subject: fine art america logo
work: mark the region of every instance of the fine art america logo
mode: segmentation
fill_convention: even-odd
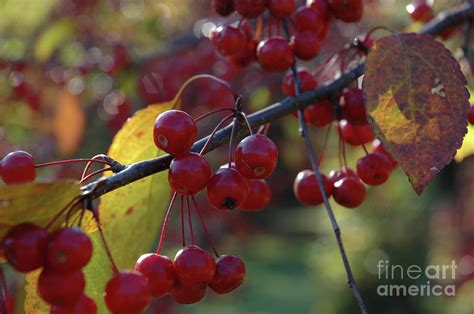
[[[379,296],[455,296],[456,292],[456,287],[453,283],[456,278],[456,271],[459,267],[454,260],[451,264],[443,265],[429,265],[423,268],[417,265],[404,266],[400,265],[391,265],[388,260],[379,260],[377,266],[378,279],[385,283],[379,284],[377,288],[377,292]],[[407,282],[410,284],[394,284],[399,281]],[[448,282],[451,284],[443,284],[443,282]],[[413,281],[412,285],[408,282]]]

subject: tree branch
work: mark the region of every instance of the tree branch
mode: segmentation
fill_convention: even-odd
[[[364,70],[364,63],[360,62],[354,67],[345,73],[339,78],[311,91],[300,94],[298,97],[288,97],[279,102],[254,113],[248,116],[250,124],[254,128],[264,124],[281,118],[306,107],[318,101],[326,99],[339,92],[363,74]],[[82,195],[93,199],[133,182],[167,169],[173,157],[172,155],[166,155],[161,157],[128,165],[125,169],[111,176],[99,179],[85,186],[81,189]],[[439,34],[453,27],[458,26],[464,23],[468,20],[474,18],[474,3],[465,3],[450,11],[441,13],[438,17],[423,27],[419,33],[435,35]],[[207,147],[206,153],[228,142],[232,129],[232,124],[217,132]],[[193,146],[191,150],[195,152],[200,151],[207,140],[207,137],[196,142]],[[245,127],[239,126],[236,129],[235,138],[241,138],[249,133]]]

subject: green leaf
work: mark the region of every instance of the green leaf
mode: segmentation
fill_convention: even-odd
[[[44,226],[63,208],[75,197],[80,194],[80,186],[78,182],[68,180],[66,181],[59,181],[51,183],[32,183],[17,185],[11,185],[0,187],[0,238],[2,238],[9,228],[19,223],[28,222],[34,223],[40,226]]]
[[[46,61],[52,54],[58,48],[68,39],[74,35],[74,24],[72,20],[68,19],[63,19],[53,24],[46,29],[37,41],[35,48],[35,57],[40,61]]]

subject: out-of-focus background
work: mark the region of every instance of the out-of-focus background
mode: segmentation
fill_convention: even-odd
[[[242,69],[217,54],[207,38],[212,28],[227,21],[212,15],[209,0],[0,0],[0,157],[17,148],[31,152],[39,162],[76,157],[86,157],[106,152],[114,135],[133,112],[149,104],[171,100],[187,78],[200,73],[209,73],[230,81],[238,92],[243,93],[247,110],[251,112],[281,99],[280,82],[283,75],[265,74],[256,64]],[[353,270],[371,313],[401,314],[418,313],[474,313],[474,157],[468,157],[463,162],[450,165],[435,179],[421,196],[416,196],[401,169],[395,169],[387,185],[369,189],[367,199],[360,208],[351,210],[333,204]],[[168,298],[153,303],[148,313],[325,313],[355,313],[357,309],[351,290],[347,287],[345,274],[328,218],[322,207],[303,207],[295,200],[292,190],[293,179],[299,171],[309,166],[295,119],[290,116],[272,125],[269,135],[278,143],[281,156],[278,169],[269,180],[274,195],[270,206],[260,213],[222,213],[209,208],[205,212],[211,233],[221,251],[240,255],[247,264],[247,276],[244,285],[233,293],[221,297],[209,292],[204,300],[194,305],[178,305]],[[425,296],[391,297],[377,295],[378,286],[386,284],[424,285],[427,279],[412,280],[406,277],[387,281],[377,277],[377,264],[380,259],[405,267],[450,264],[453,259],[459,266],[455,297]],[[311,69],[320,61],[339,51],[355,36],[381,24],[395,30],[414,29],[405,10],[406,0],[366,0],[364,20],[356,25],[334,22],[319,58],[306,65]],[[232,106],[232,99],[227,90],[218,84],[206,81],[193,83],[183,97],[183,108],[195,115],[223,106]],[[79,178],[82,168],[68,165],[40,171],[40,179]],[[326,173],[338,167],[338,143],[334,129],[322,167]],[[445,43],[457,56],[463,41],[463,34],[456,34]],[[169,239],[175,246],[167,245],[165,252],[172,256],[179,245],[178,221]],[[435,0],[435,11],[447,10],[460,2],[452,0]],[[356,159],[364,154],[362,148],[348,148],[349,165],[354,166]],[[208,155],[215,168],[225,158],[224,149]],[[325,137],[325,130],[314,130],[313,142],[320,148]],[[213,126],[202,125],[201,134],[205,135]],[[199,242],[206,244],[204,236],[199,235]],[[208,206],[203,197],[202,207]],[[16,310],[21,313],[21,303]]]

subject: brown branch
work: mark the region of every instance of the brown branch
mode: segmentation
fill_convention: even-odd
[[[363,74],[364,70],[364,63],[362,61],[345,73],[339,78],[311,91],[303,93],[297,97],[288,97],[279,102],[254,113],[248,116],[249,122],[253,128],[281,118],[306,107],[318,101],[329,98],[351,84],[355,80]],[[167,170],[173,157],[172,155],[166,155],[161,157],[128,165],[125,169],[109,177],[100,179],[87,185],[82,188],[82,195],[93,199],[133,182],[162,171]],[[474,3],[465,3],[448,12],[444,12],[435,19],[420,30],[420,33],[435,35],[439,34],[453,27],[461,25],[470,19],[474,18]],[[217,132],[207,147],[206,152],[210,151],[228,142],[232,129],[232,124]],[[200,140],[193,145],[192,151],[196,152],[200,151],[207,140],[207,137]],[[249,133],[245,127],[238,126],[235,134],[236,138],[241,138]]]

